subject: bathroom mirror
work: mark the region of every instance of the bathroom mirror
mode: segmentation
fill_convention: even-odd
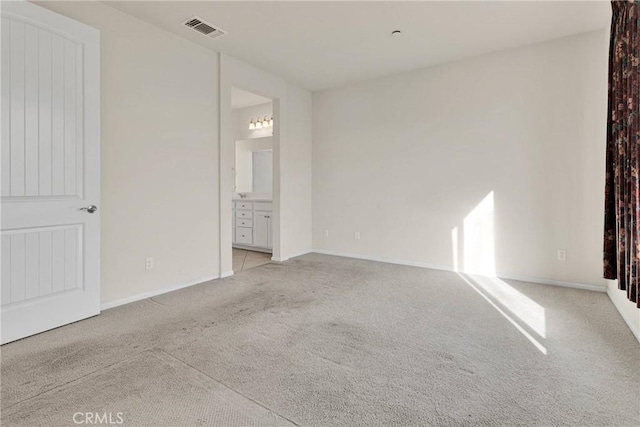
[[[244,194],[249,193],[269,194],[272,193],[273,161],[273,154],[272,137],[263,137],[244,140],[237,140],[235,144],[235,192]]]

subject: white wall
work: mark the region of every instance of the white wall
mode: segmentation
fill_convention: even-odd
[[[607,94],[607,53],[603,44],[604,32],[599,31],[321,92],[313,94],[313,243],[315,249],[369,257],[414,262],[450,269],[493,270],[499,274],[605,286],[602,276],[602,240],[605,138]],[[567,261],[557,261],[557,249],[567,249]],[[353,240],[355,231],[361,232],[361,240]],[[329,238],[323,237],[323,230],[329,229]]]
[[[218,55],[199,46],[113,9],[98,2],[40,2],[41,6],[90,25],[101,31],[101,92],[102,234],[102,303],[108,303],[164,288],[219,276],[218,227]],[[145,270],[145,257],[155,257],[154,270]]]
[[[635,303],[632,302],[627,299],[626,292],[618,289],[617,279],[616,281],[609,281],[607,292],[610,298],[622,317],[628,325],[638,340],[640,342],[640,309],[637,308]]]
[[[288,123],[287,148],[281,152],[282,186],[281,193],[287,207],[283,212],[282,221],[282,238],[286,249],[285,258],[292,257],[310,252],[312,248],[312,107],[312,95],[308,91],[289,85],[287,93]]]

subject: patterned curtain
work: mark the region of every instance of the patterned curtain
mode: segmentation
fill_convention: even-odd
[[[619,289],[626,290],[628,299],[635,303],[640,308],[638,277],[640,265],[640,182],[639,176],[640,166],[640,0],[611,1],[613,9],[609,58],[609,77],[605,204],[604,259],[604,277],[608,279],[618,279]]]

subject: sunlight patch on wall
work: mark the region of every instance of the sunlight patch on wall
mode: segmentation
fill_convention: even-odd
[[[465,217],[463,224],[464,226],[464,271],[469,273],[490,276],[495,276],[496,272],[495,263],[494,220],[494,192],[492,191]]]

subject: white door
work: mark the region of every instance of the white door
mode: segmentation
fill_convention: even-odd
[[[2,2],[1,7],[1,165],[1,293],[0,298],[1,344],[98,314],[100,310],[100,213],[91,206],[99,207],[100,166],[99,87],[99,31],[28,2]]]

